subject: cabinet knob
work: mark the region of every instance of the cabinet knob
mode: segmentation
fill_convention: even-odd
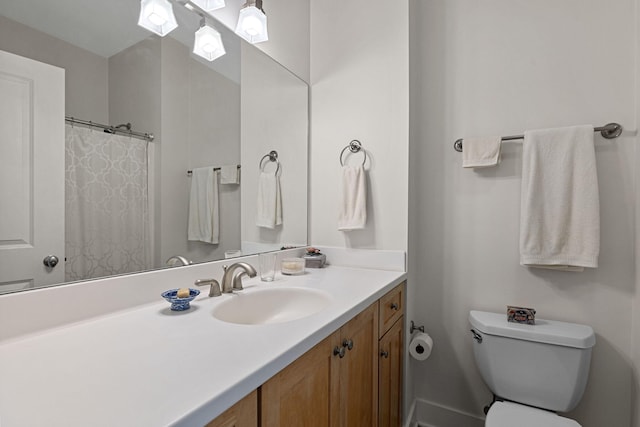
[[[396,311],[399,310],[399,305],[395,303],[392,303],[390,306],[391,309]]]
[[[340,347],[336,346],[333,351],[333,355],[335,356],[337,355],[341,358],[343,358],[345,355],[345,347]]]
[[[380,356],[386,358],[390,357],[389,356],[389,353],[386,351],[382,350],[380,353]]]
[[[344,339],[342,344],[344,349],[345,347],[349,350],[352,350],[354,345],[353,340],[349,339]]]

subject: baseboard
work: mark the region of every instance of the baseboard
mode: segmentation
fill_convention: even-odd
[[[411,406],[410,412],[407,417],[407,422],[404,427],[484,427],[485,420],[475,415],[466,413],[458,410],[423,400],[417,398]]]
[[[415,412],[416,402],[414,399],[414,401],[409,409],[407,416],[406,414],[405,422],[403,427],[418,427],[417,421],[413,418],[415,418]]]

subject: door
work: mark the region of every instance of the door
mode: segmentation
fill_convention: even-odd
[[[64,151],[64,70],[53,66],[5,52],[0,51],[0,293],[12,290],[25,289],[64,282]],[[44,258],[51,255],[58,257],[59,263],[54,267],[46,267],[43,262]]]

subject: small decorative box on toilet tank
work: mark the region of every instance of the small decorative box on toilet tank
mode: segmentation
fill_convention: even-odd
[[[535,324],[535,318],[536,310],[532,308],[521,307],[513,306],[507,306],[507,320],[510,322],[533,325]]]

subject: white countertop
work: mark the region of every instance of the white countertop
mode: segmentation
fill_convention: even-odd
[[[403,272],[331,266],[324,269],[310,269],[302,276],[277,276],[276,281],[267,284],[256,278],[244,280],[245,293],[268,287],[306,287],[322,290],[333,296],[330,305],[320,312],[299,320],[269,325],[241,325],[222,322],[211,316],[215,305],[235,295],[208,298],[206,288],[191,304],[193,308],[184,312],[171,312],[168,303],[159,297],[156,303],[142,305],[107,315],[59,327],[0,343],[0,427],[75,426],[202,426],[259,386],[406,278]]]

